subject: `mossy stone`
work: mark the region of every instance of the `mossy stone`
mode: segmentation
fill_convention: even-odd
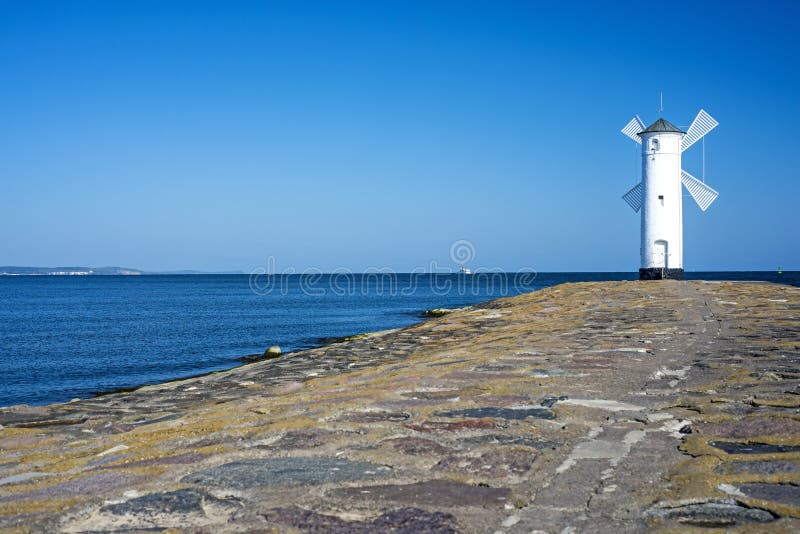
[[[280,347],[275,345],[266,349],[263,355],[263,357],[267,359],[276,358],[280,357],[282,353]]]

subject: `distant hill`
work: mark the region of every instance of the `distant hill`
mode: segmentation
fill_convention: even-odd
[[[0,266],[0,275],[141,275],[146,273],[140,270],[120,267],[88,267],[74,266],[52,267]]]
[[[82,275],[86,276],[107,275],[191,275],[214,274],[245,274],[241,271],[207,272],[191,270],[172,271],[150,272],[130,268],[120,267],[83,267],[79,266],[49,267],[7,266],[0,266],[0,276],[39,275],[71,275],[78,276]]]

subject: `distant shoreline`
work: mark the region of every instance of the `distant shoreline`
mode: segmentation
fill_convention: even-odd
[[[47,267],[9,266],[0,266],[0,276],[136,276],[159,275],[199,275],[222,274],[247,274],[242,271],[216,271],[208,272],[192,270],[160,271],[145,271],[137,269],[122,267],[85,267],[81,266]]]

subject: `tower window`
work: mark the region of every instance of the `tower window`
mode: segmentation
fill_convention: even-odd
[[[658,198],[660,200],[664,200],[664,196],[663,195],[659,195]]]
[[[654,151],[658,151],[659,149],[659,140],[657,139],[653,139],[651,145],[652,150]]]

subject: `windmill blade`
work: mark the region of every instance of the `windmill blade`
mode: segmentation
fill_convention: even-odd
[[[645,129],[645,125],[637,114],[621,131],[624,134],[640,144],[642,143],[641,138],[637,134]]]
[[[681,143],[681,152],[683,152],[699,140],[719,124],[717,121],[701,109],[684,136]]]
[[[713,201],[717,198],[719,194],[718,192],[685,171],[681,169],[681,181],[702,211],[706,211]]]
[[[643,186],[641,182],[640,182],[627,192],[622,197],[625,201],[635,212],[639,211],[642,205],[643,199]]]

